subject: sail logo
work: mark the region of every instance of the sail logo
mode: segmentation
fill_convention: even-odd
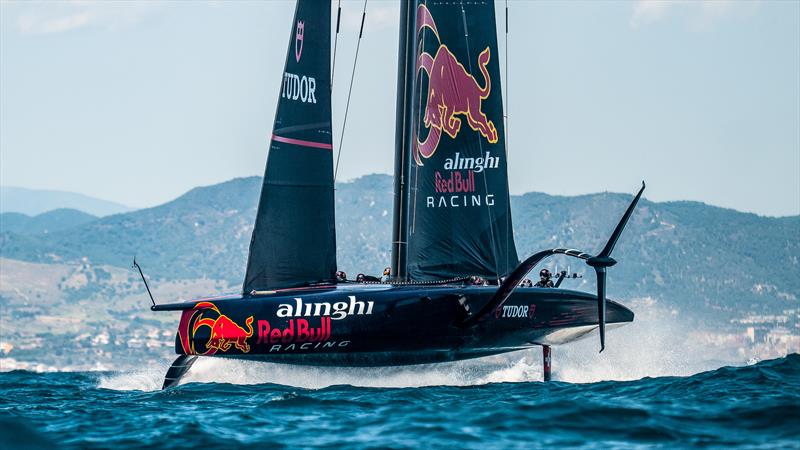
[[[494,169],[498,168],[500,164],[500,158],[496,156],[491,156],[491,153],[487,151],[484,157],[476,157],[478,158],[460,156],[460,152],[456,152],[453,158],[448,158],[445,160],[444,167],[445,170],[468,170],[471,172],[479,173],[489,168]]]
[[[304,38],[304,21],[300,20],[296,23],[295,44],[295,54],[296,62],[299,63],[302,55],[303,46]]]
[[[475,179],[473,171],[468,171],[466,176],[462,175],[462,173],[458,171],[451,173],[449,177],[442,176],[440,172],[436,170],[434,178],[434,187],[436,193],[460,193],[475,192]]]
[[[285,72],[283,82],[281,93],[281,98],[306,103],[316,104],[316,78],[307,75]],[[296,26],[295,32],[294,53],[296,62],[299,63],[301,59],[304,45],[304,21],[298,20]]]
[[[300,101],[306,103],[316,103],[315,93],[316,87],[316,81],[314,77],[310,77],[303,75],[299,75],[285,72],[284,77],[282,93],[281,97],[284,98],[295,101]]]
[[[355,296],[348,296],[349,301],[344,301],[332,303],[324,302],[305,303],[302,299],[298,297],[294,298],[294,303],[282,303],[278,305],[278,310],[276,315],[283,318],[296,317],[323,317],[328,316],[333,320],[340,320],[352,315],[371,315],[373,310],[374,301],[358,301]]]
[[[465,119],[471,129],[478,132],[490,143],[498,143],[498,133],[494,124],[482,111],[482,102],[489,97],[491,90],[491,81],[487,67],[490,59],[490,50],[488,46],[478,56],[478,67],[485,81],[482,87],[444,43],[441,42],[434,19],[426,6],[422,3],[417,9],[417,35],[426,28],[431,30],[439,43],[435,56],[423,51],[418,56],[416,66],[416,74],[423,72],[428,76],[428,85],[423,123],[428,130],[428,136],[422,141],[418,139],[414,155],[417,165],[423,165],[422,159],[433,157],[441,138],[442,131],[455,140],[462,127],[462,119]]]
[[[463,194],[459,195],[441,195],[437,197],[431,196],[426,196],[426,208],[448,208],[471,207],[478,207],[483,206],[490,207],[495,205],[494,194]],[[474,189],[474,182],[471,187]],[[441,192],[448,192],[443,190]]]

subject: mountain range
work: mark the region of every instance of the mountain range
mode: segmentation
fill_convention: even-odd
[[[33,216],[29,216],[21,213],[13,212],[0,213],[0,231],[29,235],[34,235],[43,234],[60,231],[71,228],[91,222],[99,217],[75,209],[65,208],[56,209]]]
[[[615,298],[653,298],[697,320],[714,319],[728,320],[748,314],[765,314],[797,307],[800,294],[800,216],[769,218],[693,202],[650,202],[643,198],[614,254],[620,263],[609,271],[609,294]],[[89,264],[129,268],[134,255],[154,280],[221,280],[229,286],[238,286],[243,276],[261,182],[257,176],[194,189],[171,202],[155,207],[100,218],[65,210],[26,219],[3,214],[0,238],[0,257],[39,264]],[[569,197],[532,193],[511,197],[516,245],[521,258],[545,248],[568,247],[596,253],[602,246],[632,197],[627,194],[602,193]],[[392,180],[388,175],[371,175],[337,185],[336,207],[338,266],[352,276],[358,272],[378,274],[389,264],[392,209]],[[565,281],[565,286],[593,291],[593,274],[578,261],[561,257],[548,260],[548,266],[586,274],[586,278]]]
[[[131,211],[130,207],[114,202],[100,199],[82,194],[62,191],[32,189],[8,186],[0,186],[0,213],[7,213],[12,212],[24,214],[30,216],[34,216],[57,209],[75,209],[96,216],[102,216]]]

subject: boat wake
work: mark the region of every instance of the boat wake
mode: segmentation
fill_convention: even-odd
[[[163,383],[164,375],[169,365],[165,363],[164,366],[155,366],[144,369],[119,372],[104,376],[99,377],[98,388],[122,391],[151,391],[160,390]]]
[[[471,360],[440,364],[371,368],[342,368],[302,366],[213,358],[200,358],[181,383],[223,383],[243,385],[262,384],[275,384],[310,389],[320,389],[336,385],[364,387],[398,388],[436,386],[466,386],[514,382],[536,382],[542,380],[541,350],[536,349]],[[744,365],[746,360],[730,360],[710,359],[705,356],[714,353],[685,338],[687,332],[666,310],[638,318],[634,323],[625,327],[624,333],[609,333],[609,346],[602,354],[598,354],[596,340],[591,338],[565,346],[554,348],[554,380],[571,383],[589,383],[608,380],[627,381],[646,377],[687,376],[729,365]],[[160,389],[169,363],[165,360],[162,366],[101,376],[98,387],[105,389],[151,391]]]

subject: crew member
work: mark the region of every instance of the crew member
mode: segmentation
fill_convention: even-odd
[[[374,276],[368,275],[362,274],[364,273],[359,273],[357,276],[356,281],[359,282],[378,282],[381,280],[380,279]]]
[[[537,287],[541,287],[550,288],[555,287],[551,279],[552,275],[548,269],[545,268],[540,271],[540,280],[534,285]]]
[[[383,274],[380,280],[382,282],[388,282],[390,278],[391,270],[391,268],[390,267],[386,267],[383,272]]]
[[[336,281],[339,282],[344,282],[347,280],[347,276],[345,272],[343,271],[337,271],[336,274]]]

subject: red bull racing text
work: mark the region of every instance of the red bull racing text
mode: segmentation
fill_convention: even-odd
[[[258,320],[258,339],[256,344],[269,346],[268,352],[282,352],[301,351],[347,347],[350,342],[345,340],[341,341],[331,341],[331,317],[321,317],[319,327],[311,326],[307,319],[290,319],[288,325],[284,328],[273,328],[267,320]]]

